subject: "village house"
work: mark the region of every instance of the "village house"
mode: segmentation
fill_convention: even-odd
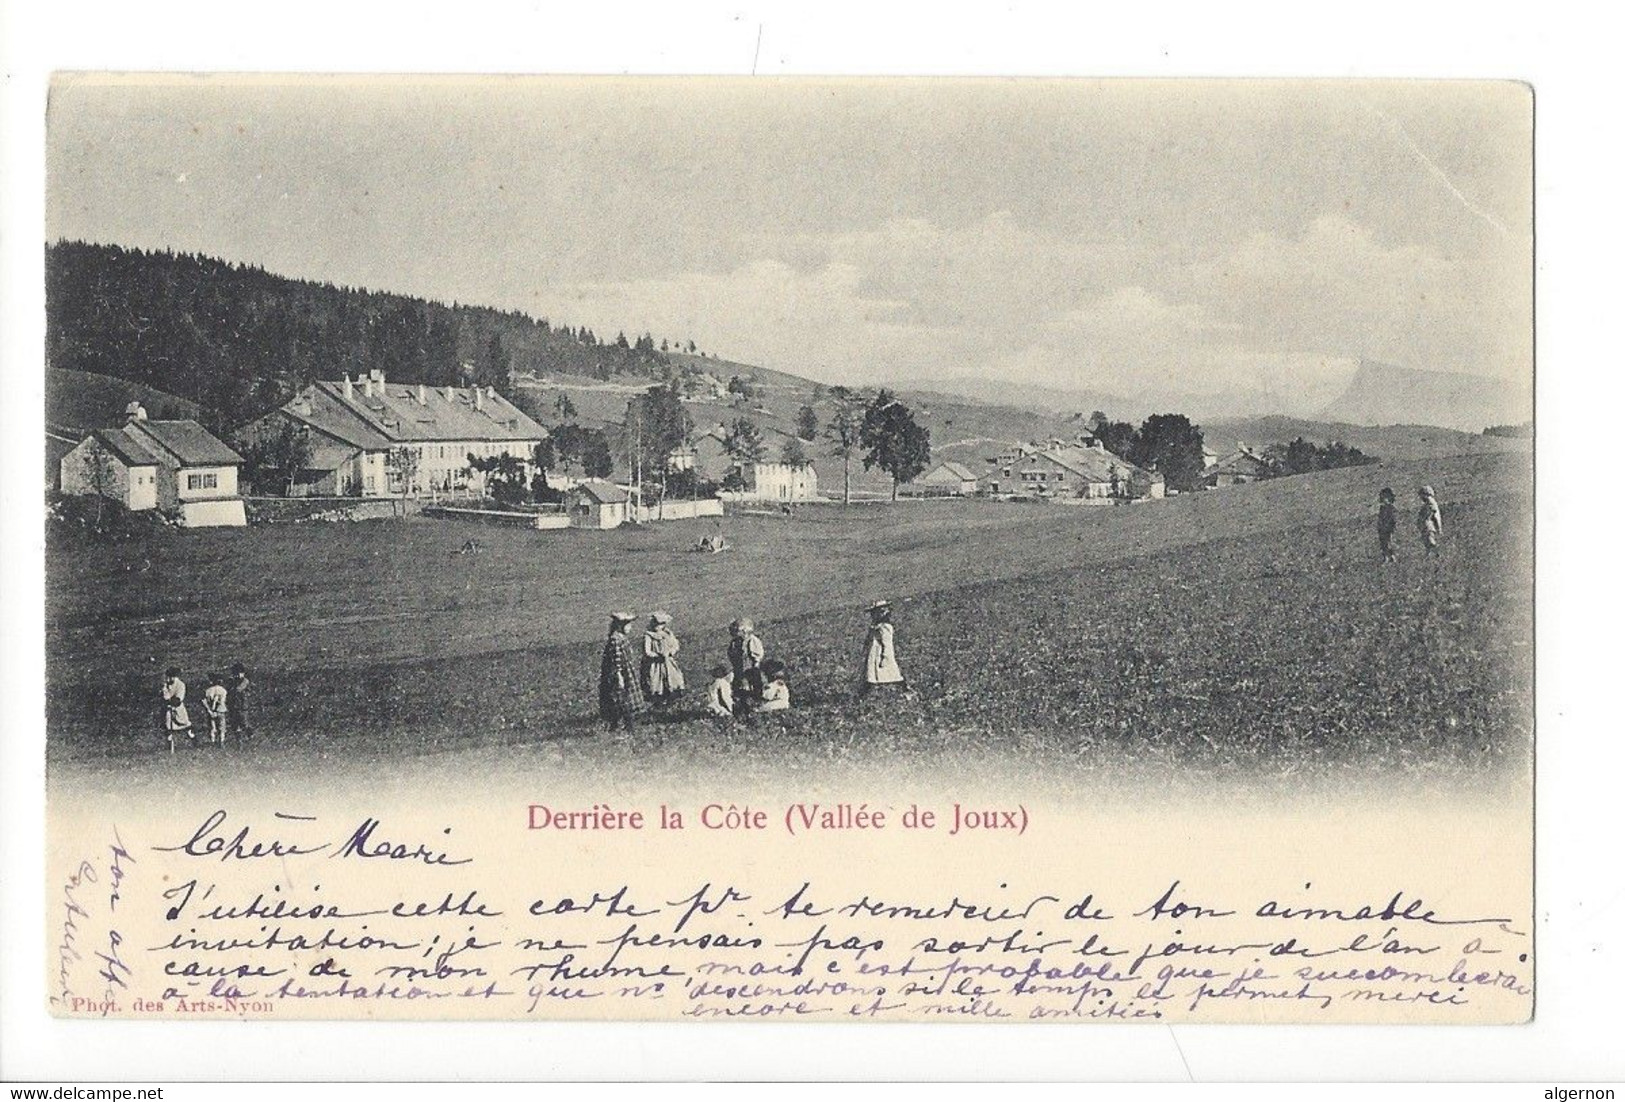
[[[978,477],[969,467],[956,461],[945,461],[914,481],[900,486],[899,492],[905,495],[923,497],[958,496],[972,496],[978,491]]]
[[[1270,463],[1244,443],[1238,442],[1234,451],[1217,459],[1203,474],[1203,487],[1212,488],[1245,484],[1269,477]]]
[[[71,494],[100,494],[134,511],[160,509],[174,516],[182,527],[245,526],[247,517],[238,489],[239,455],[192,420],[149,421],[140,405],[132,402],[129,422],[121,429],[96,429],[61,459],[60,479],[63,492]]]
[[[792,464],[772,462],[744,464],[740,469],[745,485],[735,495],[738,500],[786,503],[798,503],[812,501],[819,499],[817,473],[811,464]]]
[[[545,429],[492,388],[390,384],[382,371],[374,370],[358,380],[318,381],[304,388],[279,409],[244,427],[239,433],[245,441],[265,439],[290,422],[309,429],[313,447],[310,461],[294,478],[295,495],[406,496],[478,491],[484,480],[469,468],[469,456],[486,459],[508,454],[524,464],[528,478],[535,448],[548,435]],[[408,486],[390,453],[403,448],[416,458]]]
[[[1079,443],[1071,444],[1052,440],[1047,447],[1020,447],[996,459],[996,475],[989,479],[989,490],[995,493],[1104,504],[1118,500],[1163,497],[1165,491],[1162,476],[1141,469],[1107,450],[1093,436]]]

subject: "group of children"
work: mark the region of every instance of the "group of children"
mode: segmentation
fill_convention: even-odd
[[[657,611],[650,617],[637,654],[627,631],[635,618],[630,612],[611,613],[609,632],[601,657],[599,685],[599,714],[608,729],[634,730],[638,716],[648,707],[663,711],[671,708],[685,692],[686,680],[677,660],[681,645],[671,626],[671,614]],[[792,706],[786,663],[766,656],[766,645],[748,617],[732,622],[726,662],[713,665],[705,698],[705,714],[718,720],[747,719],[754,714],[787,711]],[[896,657],[891,605],[882,599],[867,608],[870,621],[860,693],[866,696],[877,689],[910,691]]]
[[[1442,531],[1442,514],[1432,486],[1421,486],[1417,492],[1421,502],[1415,519],[1427,558],[1436,556]],[[1397,556],[1393,546],[1393,539],[1398,523],[1396,496],[1391,488],[1385,487],[1379,492],[1378,533],[1383,563],[1397,562]]]
[[[216,673],[209,674],[206,688],[201,697],[208,742],[213,745],[223,745],[229,737],[239,741],[246,740],[252,733],[249,714],[250,682],[245,667],[240,663],[231,666],[230,683]],[[165,672],[161,690],[162,700],[161,726],[170,752],[174,752],[178,737],[184,736],[192,746],[196,744],[197,736],[186,702],[187,689],[180,667],[170,667]]]

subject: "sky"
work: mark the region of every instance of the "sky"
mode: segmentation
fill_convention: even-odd
[[[301,277],[525,311],[564,324],[695,341],[711,353],[832,382],[904,384],[968,376],[1123,395],[1271,392],[1283,412],[1312,412],[1337,394],[1361,357],[1418,369],[1474,373],[1527,387],[1531,371],[1531,100],[1523,85],[1457,82],[629,79],[63,78],[53,86],[48,113],[47,237],[206,253]]]

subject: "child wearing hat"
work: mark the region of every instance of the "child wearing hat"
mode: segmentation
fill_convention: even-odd
[[[735,715],[735,703],[732,688],[732,677],[729,665],[719,662],[710,669],[711,681],[707,691],[706,702],[707,715],[719,720],[730,719]]]
[[[651,617],[643,637],[642,684],[648,700],[657,708],[664,709],[682,695],[686,686],[684,675],[676,660],[680,647],[679,640],[670,629],[671,615],[665,612],[655,612]]]
[[[611,615],[608,635],[601,656],[599,692],[599,711],[606,728],[612,731],[623,726],[628,731],[635,730],[637,715],[643,710],[644,700],[626,630],[635,617],[631,613],[618,612]]]
[[[1377,533],[1384,563],[1396,562],[1396,557],[1392,544],[1397,527],[1397,519],[1396,496],[1391,488],[1385,487],[1379,492],[1379,508],[1377,518]]]
[[[895,647],[895,634],[890,603],[880,599],[867,608],[870,624],[866,640],[864,674],[860,694],[866,696],[877,689],[898,689],[906,694],[910,690],[898,662]]]
[[[755,633],[753,621],[748,618],[739,618],[730,625],[731,638],[728,649],[728,656],[733,675],[733,695],[736,715],[744,715],[760,701],[763,685],[761,665],[766,648],[761,638]]]
[[[789,710],[791,706],[790,691],[786,681],[787,669],[784,663],[775,659],[768,659],[762,663],[761,672],[764,679],[762,698],[759,710],[764,713]]]
[[[178,667],[169,667],[165,672],[161,690],[164,709],[162,719],[162,726],[166,736],[169,751],[174,752],[177,734],[184,734],[190,741],[195,738],[185,701],[186,686],[182,678],[182,670]]]

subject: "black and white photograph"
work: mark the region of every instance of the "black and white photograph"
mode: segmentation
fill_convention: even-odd
[[[584,80],[61,76],[50,94],[46,270],[47,720],[52,775],[117,773],[129,784],[208,786],[231,775],[293,785],[429,759],[454,771],[774,775],[786,769],[1029,774],[1060,786],[1199,774],[1446,786],[1528,777],[1532,740],[1532,96],[1517,83]]]

